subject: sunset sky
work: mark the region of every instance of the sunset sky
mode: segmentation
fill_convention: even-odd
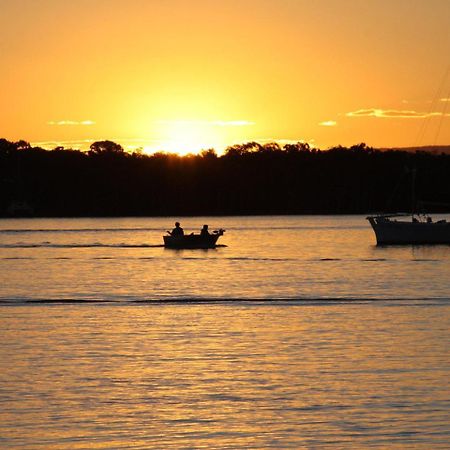
[[[94,140],[107,139],[120,143],[127,149],[141,147],[146,151],[163,150],[185,152],[214,147],[219,150],[228,145],[250,141],[305,141],[321,148],[362,142],[378,147],[450,144],[450,0],[70,0],[0,0],[0,136],[12,140],[24,139],[49,149],[61,144],[66,147],[85,148]]]

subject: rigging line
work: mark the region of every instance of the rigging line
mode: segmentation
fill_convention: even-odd
[[[428,113],[424,119],[420,128],[417,136],[413,146],[415,147],[422,143],[428,128],[431,118],[431,114],[435,108],[437,103],[439,99],[442,95],[443,90],[450,71],[450,63],[446,70],[442,80],[440,84],[439,84],[429,108]]]
[[[393,202],[395,197],[396,197],[398,192],[403,184],[403,181],[406,177],[410,170],[405,167],[404,171],[400,177],[397,183],[386,202],[386,206],[387,208],[391,208]]]
[[[444,102],[444,107],[440,119],[436,133],[434,144],[436,146],[439,136],[442,126],[442,124],[444,120],[447,115],[447,111],[448,105],[450,102],[450,88],[447,95],[444,99],[441,100]]]

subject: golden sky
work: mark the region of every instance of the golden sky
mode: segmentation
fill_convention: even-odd
[[[81,148],[98,139],[114,140],[128,148],[141,147],[146,150],[191,151],[249,141],[307,141],[321,148],[363,142],[375,147],[450,144],[450,0],[102,0],[0,0],[0,136],[12,140],[22,139],[51,148],[61,143],[67,147]]]

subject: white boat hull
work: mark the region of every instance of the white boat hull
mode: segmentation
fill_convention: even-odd
[[[367,218],[369,221],[375,233],[378,246],[379,245],[406,244],[450,244],[450,222],[443,221],[433,222],[417,222],[413,221],[409,222],[405,221],[389,219],[384,216],[373,216]]]

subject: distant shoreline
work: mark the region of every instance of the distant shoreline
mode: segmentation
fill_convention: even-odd
[[[49,151],[31,146],[25,141],[11,142],[0,138],[0,217],[76,218],[81,217],[162,217],[312,215],[349,215],[388,212],[411,211],[411,178],[413,171],[416,175],[414,198],[428,204],[429,212],[450,212],[450,154],[426,151],[378,150],[361,143],[350,147],[339,146],[323,151],[301,142],[281,146],[277,143],[261,144],[253,142],[231,146],[220,157],[212,148],[197,155],[182,156],[163,153],[148,155],[137,152],[129,154],[120,145],[110,141],[94,142],[87,153],[78,150],[59,148]]]

